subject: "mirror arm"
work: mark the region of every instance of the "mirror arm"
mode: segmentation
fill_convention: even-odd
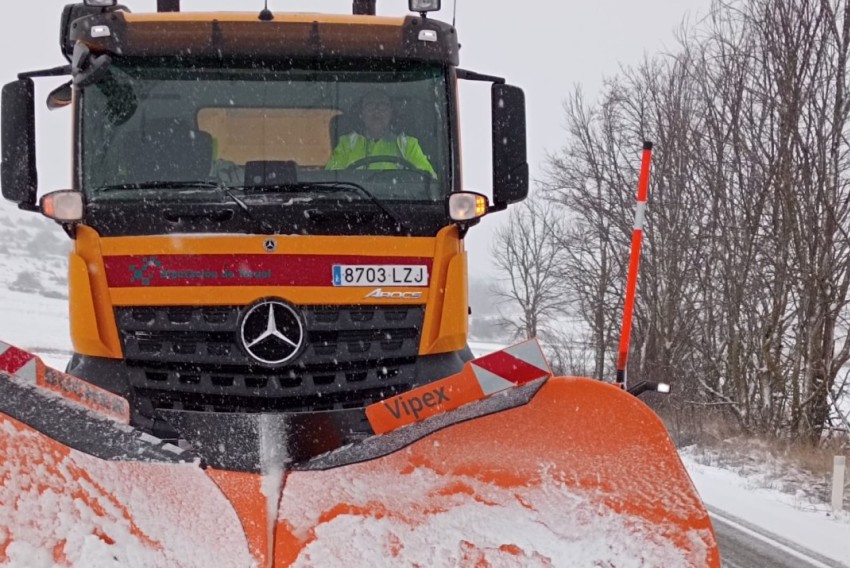
[[[650,381],[643,381],[630,388],[626,391],[633,396],[637,397],[646,392],[657,392],[663,394],[669,394],[669,387],[666,383],[662,383]]]
[[[79,223],[60,223],[63,230],[71,239],[76,239],[77,229]]]
[[[454,221],[455,226],[458,228],[458,236],[461,240],[465,237],[470,228],[476,225],[480,222],[481,217],[467,221]]]
[[[497,84],[505,84],[506,82],[505,78],[484,74],[460,68],[456,68],[456,74],[457,78],[463,80],[489,82]]]
[[[77,43],[74,49],[71,70],[73,84],[81,88],[97,83],[103,78],[112,62],[112,58],[109,54],[93,55],[89,47],[81,43]]]
[[[64,65],[46,69],[24,72],[18,74],[18,79],[22,79],[44,77],[50,77],[71,75],[71,65]]]

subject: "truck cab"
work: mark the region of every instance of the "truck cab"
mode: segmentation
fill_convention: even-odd
[[[528,190],[523,92],[498,78],[459,68],[457,30],[428,16],[439,1],[410,0],[411,16],[394,18],[375,16],[374,2],[355,1],[352,15],[179,12],[179,2],[160,0],[158,13],[137,14],[111,0],[92,0],[64,8],[59,41],[68,65],[22,74],[2,90],[2,193],[8,200],[56,220],[74,241],[69,261],[70,328],[75,352],[67,371],[130,400],[134,425],[163,437],[176,436],[161,412],[338,412],[358,408],[459,371],[470,356],[467,341],[467,262],[463,238],[481,217],[525,198]],[[492,82],[493,200],[462,188],[457,82],[464,80]],[[73,187],[39,195],[35,159],[35,77],[71,76],[47,97],[50,109],[71,108]],[[379,134],[370,133],[369,114],[382,114],[385,123]]]

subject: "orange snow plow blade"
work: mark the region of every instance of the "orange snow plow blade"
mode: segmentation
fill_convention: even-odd
[[[285,565],[359,565],[388,556],[401,565],[544,566],[719,566],[717,547],[709,518],[660,420],[641,402],[613,386],[582,378],[554,378],[546,382],[528,404],[451,426],[418,441],[403,450],[366,463],[318,472],[293,471],[287,478],[280,510],[275,557]],[[364,550],[349,544],[365,537],[370,544]]]
[[[204,437],[189,450],[168,445],[88,406],[0,371],[0,540],[0,563],[75,566],[115,560],[124,566],[354,566],[374,564],[445,566],[720,566],[716,542],[709,518],[659,419],[642,402],[613,386],[582,378],[541,378],[457,408],[357,442],[327,446],[332,416],[313,422],[275,415],[237,416],[218,426],[207,416],[188,416],[178,429]],[[289,446],[289,437],[306,438],[307,444]]]

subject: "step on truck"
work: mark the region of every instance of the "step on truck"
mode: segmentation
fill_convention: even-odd
[[[410,0],[408,17],[378,17],[374,0],[354,0],[351,15],[272,12],[183,12],[179,0],[159,0],[156,13],[137,13],[113,0],[88,0],[63,8],[59,46],[67,64],[23,73],[2,89],[2,195],[20,208],[53,218],[73,243],[68,265],[70,331],[75,353],[65,371],[48,368],[34,354],[0,342],[0,475],[0,561],[25,566],[37,557],[62,566],[89,565],[106,560],[136,566],[326,566],[388,561],[399,565],[718,566],[717,547],[708,517],[658,417],[618,386],[580,377],[553,377],[539,345],[533,339],[474,360],[469,348],[466,237],[479,220],[526,198],[528,187],[524,91],[499,77],[461,68],[457,29],[435,18],[440,0]],[[470,142],[492,146],[492,198],[462,187],[458,85],[466,80],[491,84],[491,135]],[[36,181],[35,81],[48,87],[47,108],[68,114],[73,127],[71,188],[40,192]]]

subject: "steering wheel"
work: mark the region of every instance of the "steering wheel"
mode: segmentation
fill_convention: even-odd
[[[402,157],[387,155],[385,156],[372,156],[359,159],[348,165],[345,169],[348,170],[355,170],[363,168],[376,163],[394,164],[401,167],[402,170],[417,171],[423,171],[415,166],[415,165]],[[382,171],[380,170],[372,170],[375,171]]]
[[[371,180],[375,180],[390,173],[400,178],[404,176],[411,181],[410,176],[415,176],[416,180],[426,183],[430,193],[434,179],[430,172],[421,169],[417,167],[411,162],[401,157],[388,155],[386,156],[371,156],[357,160],[348,165],[345,169],[347,171],[359,170],[369,172],[365,179]],[[360,170],[364,167],[376,163],[384,163],[398,165],[399,169],[372,169]],[[403,176],[399,172],[406,172]]]

